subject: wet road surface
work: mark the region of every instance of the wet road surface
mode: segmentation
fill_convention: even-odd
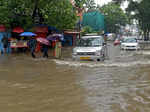
[[[139,52],[134,51],[120,52],[119,47],[115,47],[110,44],[109,49],[109,59],[103,62],[81,61],[72,61],[70,57],[69,59],[67,53],[68,50],[65,51],[65,54],[62,60],[52,59],[45,59],[41,58],[33,59],[27,54],[14,54],[6,56],[0,56],[0,111],[3,112],[150,112],[150,68],[150,56],[147,52],[137,51]]]

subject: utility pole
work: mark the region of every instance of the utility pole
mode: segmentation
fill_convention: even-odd
[[[43,18],[41,12],[40,14],[39,4],[39,0],[35,0],[34,3],[34,8],[32,18],[34,23],[37,24],[41,23],[43,20],[42,21]]]

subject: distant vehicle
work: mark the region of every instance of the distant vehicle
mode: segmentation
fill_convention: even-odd
[[[124,50],[139,50],[140,48],[138,41],[136,37],[124,37],[121,43],[121,49]]]
[[[121,39],[120,38],[116,38],[113,44],[114,44],[114,46],[122,44],[121,43]]]
[[[72,58],[75,60],[90,60],[101,61],[105,59],[106,51],[107,51],[106,47],[106,43],[104,41],[104,37],[102,36],[94,36],[90,35],[92,36],[88,35],[90,36],[84,36],[77,40],[76,46],[73,49]]]

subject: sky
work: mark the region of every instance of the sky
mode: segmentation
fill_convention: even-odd
[[[95,0],[96,4],[99,4],[100,6],[106,4],[112,0]]]
[[[108,3],[109,2],[113,1],[111,0],[95,0],[95,3],[100,5],[101,6]],[[127,7],[128,3],[126,1],[121,7],[123,10]]]

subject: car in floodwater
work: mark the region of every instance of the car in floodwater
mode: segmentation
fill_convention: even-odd
[[[72,57],[75,60],[88,60],[101,61],[105,59],[106,54],[107,50],[105,41],[104,42],[104,37],[102,36],[94,36],[90,35],[88,36],[84,36],[79,39],[77,39],[76,44],[77,45],[73,48]]]
[[[124,37],[122,41],[121,42],[121,49],[124,50],[139,50],[140,48],[138,41],[136,37]]]

